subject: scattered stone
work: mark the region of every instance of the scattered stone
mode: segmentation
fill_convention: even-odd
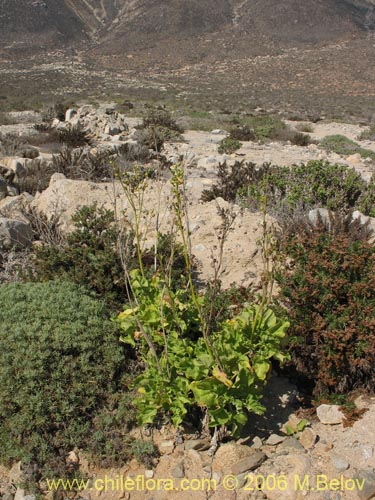
[[[65,180],[66,178],[66,176],[64,174],[56,172],[57,173],[52,174],[52,175],[49,182],[49,186],[51,186],[56,182],[61,180]]]
[[[70,109],[68,109],[65,114],[65,121],[69,121],[77,114],[77,110],[72,108]]]
[[[79,463],[79,458],[77,454],[73,449],[68,455],[66,459],[66,463],[69,464],[78,465]]]
[[[255,449],[260,449],[263,445],[263,443],[261,439],[257,436],[255,436],[252,442],[252,443],[251,447]]]
[[[253,451],[253,454],[246,457],[242,459],[234,464],[230,466],[230,473],[236,476],[245,472],[253,470],[259,467],[267,458],[265,454],[259,451]]]
[[[297,431],[298,433],[298,425],[301,419],[296,416],[297,415],[292,414],[289,418],[287,422],[283,425],[281,431],[287,434],[289,429],[296,433]]]
[[[191,449],[199,451],[204,451],[209,449],[210,447],[210,440],[199,439],[197,440],[188,440],[185,444],[185,450],[187,451]]]
[[[185,477],[185,473],[183,461],[172,468],[171,473],[172,477],[175,478],[183,478]]]
[[[215,129],[211,131],[211,134],[216,135],[227,135],[228,133],[227,131],[220,129]]]
[[[154,476],[154,471],[150,469],[146,469],[144,474],[146,479],[152,479]]]
[[[315,444],[317,440],[317,433],[311,428],[307,428],[302,431],[302,432],[299,439],[300,444],[306,449],[311,449]]]
[[[24,500],[25,494],[25,490],[17,488],[14,498],[14,500]]]
[[[375,497],[375,472],[368,470],[361,470],[354,476],[354,480],[364,481],[363,488],[358,490],[358,495],[361,500],[369,500]]]
[[[346,471],[349,467],[350,465],[348,461],[344,458],[337,456],[333,456],[331,460],[333,462],[332,463],[338,472],[342,472]]]
[[[174,450],[175,446],[175,444],[173,440],[166,440],[168,441],[163,441],[159,446],[159,450],[162,455],[172,454]]]
[[[336,425],[341,423],[344,421],[345,417],[343,413],[338,405],[333,405],[321,404],[317,409],[317,416],[321,423],[328,425]]]
[[[304,451],[304,448],[299,441],[295,438],[291,436],[288,436],[280,445],[280,449],[286,450],[289,448],[300,451]]]
[[[363,456],[365,460],[367,460],[371,459],[374,455],[374,450],[373,446],[369,445],[365,445],[363,446],[362,447],[362,456]]]
[[[271,434],[267,440],[266,440],[265,444],[272,446],[276,446],[281,443],[286,439],[285,436],[280,436],[276,434]]]

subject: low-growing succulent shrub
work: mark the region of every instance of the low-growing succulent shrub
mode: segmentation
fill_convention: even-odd
[[[362,148],[360,145],[344,136],[340,135],[334,135],[325,137],[320,143],[320,146],[328,151],[336,152],[337,154],[346,156],[358,153],[361,157],[375,159],[375,153],[374,151]]]
[[[50,161],[45,160],[40,158],[37,158],[27,163],[25,167],[26,171],[24,176],[23,176],[18,180],[18,184],[20,192],[26,192],[34,196],[37,192],[41,192],[48,188],[50,181],[51,176],[56,172],[56,170]]]
[[[303,222],[288,228],[282,233],[280,240],[280,248],[285,258],[285,267],[277,276],[280,289],[280,301],[285,307],[291,323],[290,336],[290,351],[294,365],[299,373],[304,375],[315,383],[315,393],[342,393],[359,387],[370,389],[374,387],[375,375],[375,248],[369,240],[371,232],[367,226],[361,225],[358,219],[352,220],[351,214],[345,216],[331,213],[328,220],[324,220],[320,216],[315,223]]]
[[[79,148],[73,149],[70,147],[64,147],[57,155],[53,155],[52,160],[52,167],[55,172],[63,173],[67,178],[97,182],[107,181],[113,179],[113,163],[116,156],[112,151],[100,150],[94,153],[84,148]]]
[[[89,145],[92,142],[87,133],[79,122],[77,124],[73,125],[70,124],[62,128],[56,130],[59,142],[71,148],[76,148]]]
[[[226,137],[219,142],[218,149],[218,153],[221,154],[231,154],[240,149],[241,147],[241,142],[237,140],[230,137]]]
[[[173,141],[181,140],[181,134],[183,133],[183,129],[175,120],[167,109],[163,107],[150,107],[144,116],[141,125],[138,126],[138,131],[136,135],[136,138],[139,144],[157,152],[161,151],[165,142],[175,140]]]
[[[91,298],[83,288],[71,283],[57,281],[45,283],[26,283],[0,285],[0,381],[2,389],[0,396],[0,461],[8,464],[14,460],[33,461],[41,468],[45,468],[58,457],[64,463],[67,453],[75,447],[89,449],[94,428],[93,421],[104,412],[109,401],[116,396],[117,400],[115,411],[124,404],[122,398],[129,398],[126,391],[129,368],[129,357],[119,343],[116,324],[109,320],[108,311],[103,303]],[[123,411],[123,419],[119,424],[120,429],[126,429],[129,420]],[[105,431],[104,421],[100,430]]]

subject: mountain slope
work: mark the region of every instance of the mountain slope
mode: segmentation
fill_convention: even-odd
[[[0,0],[0,41],[2,46],[27,47],[36,50],[42,46],[49,48],[64,45],[76,45],[89,39],[96,42],[105,53],[120,53],[131,50],[146,50],[163,41],[172,42],[186,40],[194,44],[197,37],[219,32],[229,40],[243,37],[252,43],[253,48],[261,50],[265,41],[286,46],[298,46],[311,43],[323,43],[375,28],[375,0],[312,0],[305,2],[298,0],[184,0],[131,0]]]

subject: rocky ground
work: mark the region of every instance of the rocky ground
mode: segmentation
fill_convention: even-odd
[[[214,455],[210,455],[210,442],[188,432],[178,436],[170,427],[155,431],[153,438],[160,451],[160,460],[151,468],[145,468],[134,461],[117,470],[99,470],[90,465],[77,449],[71,456],[92,479],[88,490],[79,495],[86,500],[95,498],[146,500],[180,499],[184,500],[212,498],[216,500],[246,499],[293,500],[368,500],[375,497],[375,398],[359,396],[356,401],[357,408],[364,411],[360,418],[350,425],[347,416],[336,406],[324,406],[307,416],[300,410],[298,389],[276,374],[269,383],[264,402],[268,412],[261,418],[257,417],[250,421],[243,440],[222,444]],[[228,134],[223,129],[210,132],[186,131],[181,142],[167,145],[164,153],[171,162],[182,159],[185,169],[192,251],[198,263],[201,281],[208,280],[212,275],[211,260],[217,249],[217,237],[220,220],[217,207],[229,207],[223,199],[204,203],[200,201],[201,192],[215,183],[218,162],[242,160],[258,163],[269,162],[281,165],[290,165],[314,159],[324,159],[352,166],[368,180],[375,169],[372,161],[356,154],[346,157],[324,151],[317,144],[301,147],[289,144],[244,142],[241,149],[234,155],[218,155],[218,142]],[[35,196],[17,193],[16,180],[24,175],[29,159],[10,156],[0,158],[0,236],[3,243],[10,245],[16,240],[31,244],[31,230],[27,220],[20,213],[20,203],[28,203],[48,216],[59,213],[63,230],[71,230],[71,216],[77,208],[93,203],[116,209],[120,218],[131,221],[128,203],[119,183],[106,181],[99,183],[67,179],[61,174],[54,174],[47,189]],[[233,282],[244,285],[257,282],[263,263],[256,243],[261,234],[262,215],[235,207],[237,218],[225,248],[222,276],[224,287]],[[115,113],[110,105],[105,105],[98,111],[88,106],[67,115],[71,124],[81,122],[90,132],[96,149],[110,149],[126,142],[134,143],[136,119],[129,119]],[[147,192],[145,209],[152,220],[145,244],[151,244],[155,235],[155,215],[151,211],[160,203],[159,230],[171,228],[169,184],[162,180],[150,185]],[[318,140],[328,135],[341,134],[354,140],[365,128],[358,125],[320,122],[312,125],[311,137]],[[23,480],[17,463],[11,470],[1,469],[0,489],[7,499],[16,492],[16,500],[26,499],[23,490],[17,487]],[[26,136],[35,134],[32,124],[39,119],[34,113],[12,116],[19,124],[0,126],[0,133],[11,132]],[[138,487],[139,491],[125,491],[120,477],[149,482]],[[180,483],[187,479],[211,479],[211,491],[202,490],[198,483]],[[94,481],[107,478],[120,481],[113,490],[110,482],[107,491],[99,491],[104,483]],[[44,145],[39,150],[41,158],[49,162],[53,153]],[[165,483],[158,487],[157,480],[173,479],[173,490]],[[375,152],[375,143],[362,141],[360,145]],[[56,128],[66,126],[66,122],[54,122]],[[300,421],[306,416],[305,428]],[[290,127],[295,127],[297,122],[289,122]]]

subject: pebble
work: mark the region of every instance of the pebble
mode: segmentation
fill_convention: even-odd
[[[344,458],[342,457],[337,456],[333,456],[331,460],[332,460],[332,463],[337,471],[339,472],[343,472],[347,470],[350,466],[349,462]]]

